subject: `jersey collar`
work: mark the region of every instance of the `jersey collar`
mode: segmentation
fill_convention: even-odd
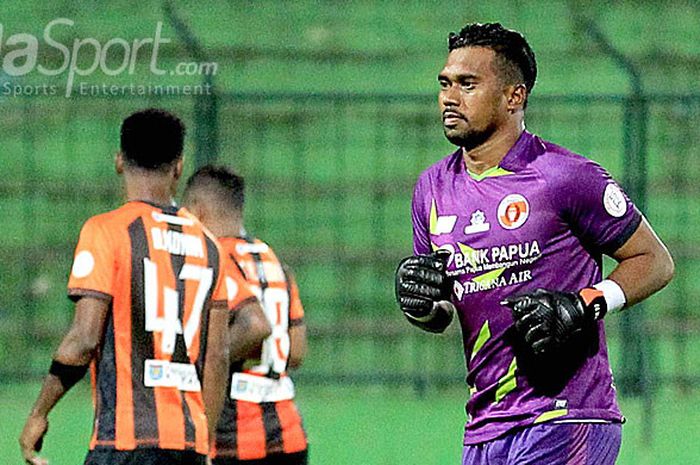
[[[455,152],[455,167],[458,173],[464,172],[470,176],[474,181],[481,181],[486,178],[508,175],[521,170],[533,160],[543,153],[546,149],[542,140],[533,134],[527,131],[523,131],[516,143],[512,146],[498,165],[487,170],[480,174],[476,174],[469,172],[464,161],[461,148]]]
[[[501,161],[499,165],[502,169],[513,172],[521,170],[533,160],[546,151],[546,149],[542,140],[538,137],[527,131],[523,131],[523,133]]]
[[[177,204],[173,203],[168,205],[163,205],[153,202],[146,200],[132,200],[128,203],[143,203],[151,206],[152,207],[160,209],[163,213],[172,215],[176,215],[180,208]]]

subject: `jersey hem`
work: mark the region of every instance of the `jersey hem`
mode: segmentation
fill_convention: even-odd
[[[282,457],[288,455],[298,454],[304,452],[308,450],[308,444],[303,448],[296,450],[272,451],[264,455],[255,457],[246,457],[245,459],[241,459],[235,451],[227,449],[221,451],[217,449],[216,453],[211,454],[211,458],[231,458],[243,461],[252,460],[263,460],[270,457]]]
[[[173,447],[161,446],[158,439],[149,440],[145,439],[136,441],[134,447],[121,448],[116,446],[116,441],[98,441],[90,447],[90,450],[103,449],[126,451],[141,449],[155,449],[181,451],[193,451],[206,456],[207,452],[202,452],[201,448],[196,447],[195,443],[191,442],[185,442],[183,447]]]
[[[113,300],[113,296],[110,294],[95,290],[88,289],[82,288],[69,288],[68,291],[68,298],[75,302],[77,302],[80,298],[85,297],[92,297],[96,298],[110,302]]]
[[[491,429],[497,426],[493,423],[481,429],[484,431],[472,431],[466,430],[464,436],[463,445],[468,446],[485,443],[497,439],[514,432],[528,427],[559,422],[575,423],[577,422],[584,423],[594,419],[611,423],[624,423],[625,418],[621,414],[608,411],[594,410],[589,409],[580,411],[569,411],[569,414],[564,417],[557,417],[551,420],[535,423],[533,422],[542,412],[532,412],[529,417],[523,420],[511,422],[504,422],[503,429]],[[483,430],[489,426],[489,430]]]

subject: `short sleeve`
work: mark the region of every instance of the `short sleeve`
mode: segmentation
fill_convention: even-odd
[[[296,281],[292,273],[285,269],[285,272],[288,284],[290,300],[289,317],[290,326],[301,324],[303,321],[304,315],[304,311]]]
[[[586,159],[570,174],[560,190],[563,195],[553,195],[557,200],[564,203],[560,206],[564,218],[570,225],[575,234],[586,244],[595,248],[604,254],[611,255],[625,243],[637,229],[642,219],[642,215],[627,195],[606,170],[596,163]]]
[[[68,296],[75,301],[82,297],[89,296],[111,300],[114,293],[114,278],[116,273],[115,246],[117,241],[110,237],[108,229],[93,217],[85,223],[81,231],[78,243],[75,252],[68,284]]]
[[[229,309],[234,312],[246,303],[257,299],[252,289],[238,268],[222,253],[221,271],[222,283],[214,290],[213,299],[215,301],[225,300],[228,304]]]
[[[411,213],[413,232],[413,251],[415,255],[428,254],[432,252],[429,233],[429,218],[425,208],[426,202],[426,188],[422,176],[416,184],[413,192]]]

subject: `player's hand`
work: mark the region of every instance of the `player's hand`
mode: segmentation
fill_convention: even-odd
[[[600,307],[606,305],[601,292],[594,289],[586,288],[577,294],[539,289],[522,295],[509,297],[501,303],[511,308],[516,330],[535,354],[541,355],[547,353],[551,353],[561,347],[575,334],[594,323],[596,319],[606,312]]]
[[[41,450],[43,443],[43,439],[48,429],[48,421],[46,417],[32,414],[28,417],[23,430],[19,439],[21,451],[26,463],[30,465],[48,465],[48,461],[35,454]]]
[[[449,299],[450,291],[446,274],[446,262],[450,252],[444,251],[438,251],[432,254],[413,256],[405,258],[400,262],[395,274],[395,290],[397,302],[403,312],[415,318],[421,318],[431,313],[433,305],[437,302]]]

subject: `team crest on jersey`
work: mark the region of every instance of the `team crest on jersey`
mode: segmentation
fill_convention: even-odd
[[[523,195],[517,194],[510,194],[503,198],[499,204],[497,212],[499,224],[504,228],[508,230],[512,230],[518,228],[524,224],[529,216],[530,210],[529,204],[527,200]]]
[[[487,222],[484,212],[480,210],[476,210],[471,216],[469,225],[465,226],[464,231],[465,234],[472,234],[489,231],[490,227],[490,223]]]

